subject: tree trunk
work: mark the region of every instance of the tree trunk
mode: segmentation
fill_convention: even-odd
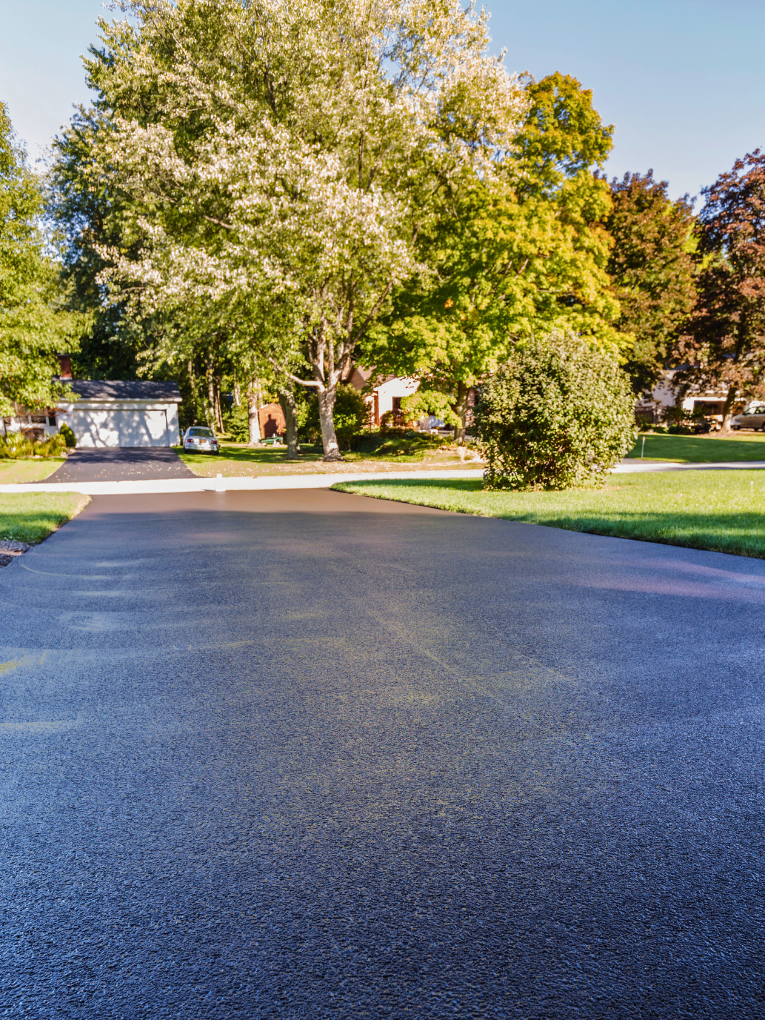
[[[298,459],[299,455],[298,429],[296,415],[296,404],[294,391],[285,387],[279,389],[279,402],[285,417],[286,427],[287,451],[286,460]]]
[[[455,431],[455,440],[460,445],[464,445],[465,439],[468,404],[469,388],[465,383],[460,381],[457,385],[457,396],[453,408],[460,420],[461,424]]]
[[[207,425],[212,427],[216,424],[215,405],[214,380],[212,360],[208,357],[206,369],[207,394],[206,409],[205,408]]]
[[[737,388],[734,382],[730,382],[722,414],[723,419],[720,431],[723,433],[728,433],[731,431],[730,426],[730,421],[732,417],[732,410],[737,394]]]
[[[257,445],[260,441],[261,437],[259,417],[260,395],[260,386],[258,377],[253,377],[247,392],[248,412],[249,436],[248,445],[252,447]]]
[[[337,386],[336,382],[329,387],[323,387],[318,390],[318,399],[321,430],[324,453],[323,461],[343,461],[336,436],[333,415]]]
[[[192,424],[197,423],[198,411],[198,398],[196,380],[194,368],[193,359],[189,359],[187,366],[190,381],[190,385],[192,397]]]
[[[221,395],[221,384],[220,365],[216,363],[214,373],[214,386],[213,390],[215,399],[214,409],[216,418],[216,422],[219,430],[223,431],[224,427],[222,414]]]
[[[240,383],[238,378],[235,378],[234,383],[234,402],[235,406],[239,407],[242,403],[241,392],[241,388]]]

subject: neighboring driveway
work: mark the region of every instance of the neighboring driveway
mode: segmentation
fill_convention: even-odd
[[[47,483],[72,483],[127,480],[132,481],[155,479],[194,478],[194,474],[183,462],[172,448],[162,447],[140,447],[136,448],[112,448],[76,449],[69,454],[65,463],[46,479]]]
[[[519,1020],[764,1017],[762,947],[765,936],[764,673],[765,562],[620,540],[310,490],[95,498],[79,518],[0,573],[2,663],[0,758],[3,780],[0,1001],[13,1018],[333,1018],[513,1018]]]

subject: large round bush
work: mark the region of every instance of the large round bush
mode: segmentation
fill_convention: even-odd
[[[628,379],[615,358],[574,334],[555,331],[548,336],[534,337],[519,344],[508,362],[500,366],[482,385],[473,418],[487,463],[484,480],[485,488],[560,489],[601,483],[609,469],[627,453],[635,441],[634,397]]]

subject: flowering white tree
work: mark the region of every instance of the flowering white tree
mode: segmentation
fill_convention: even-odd
[[[112,25],[101,23],[105,48],[86,62],[91,84],[99,91],[103,130],[94,133],[88,172],[94,188],[106,186],[130,197],[131,213],[120,250],[110,249],[104,279],[123,296],[130,288],[143,313],[194,307],[235,309],[237,346],[243,334],[285,376],[317,390],[326,459],[340,457],[332,416],[337,385],[350,376],[354,351],[397,283],[417,272],[413,241],[435,209],[446,183],[491,178],[510,145],[525,111],[525,96],[517,79],[488,54],[487,17],[450,0],[129,0],[121,5],[130,18]],[[266,317],[272,307],[281,325],[279,334],[250,318],[253,308]],[[309,379],[295,371],[300,361],[312,367]]]

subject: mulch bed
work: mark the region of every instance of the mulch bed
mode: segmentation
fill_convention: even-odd
[[[0,567],[6,566],[12,562],[16,558],[26,552],[31,547],[28,544],[12,540],[0,540]]]

